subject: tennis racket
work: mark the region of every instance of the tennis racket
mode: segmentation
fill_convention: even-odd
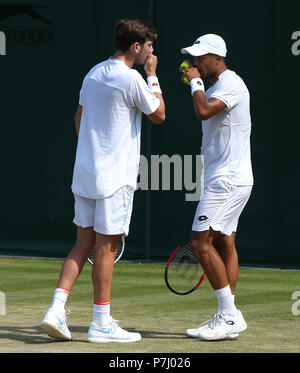
[[[203,281],[206,276],[197,258],[190,249],[190,242],[188,241],[177,247],[171,255],[166,265],[165,270],[165,282],[168,288],[174,293],[180,295],[185,295],[189,294],[198,288]]]
[[[115,263],[119,261],[123,254],[125,246],[125,240],[124,236],[121,236],[121,237],[118,244],[118,249],[114,262]],[[94,257],[96,252],[96,248],[94,248],[91,253],[87,260],[91,264],[93,264],[94,260]]]

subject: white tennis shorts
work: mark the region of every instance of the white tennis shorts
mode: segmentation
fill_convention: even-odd
[[[96,200],[87,198],[74,194],[75,204],[75,216],[73,221],[77,226],[84,227],[94,227],[94,231],[103,234],[110,235],[123,234],[127,236],[129,232],[129,227],[131,218],[133,203],[134,190],[131,187],[125,186],[121,188],[111,196],[106,198]]]
[[[192,227],[192,231],[207,231],[210,227],[215,231],[219,231],[224,234],[229,236],[234,232],[236,232],[239,218],[251,194],[252,186],[233,186],[224,181],[219,181],[209,185],[204,189],[202,197],[199,202],[196,211]]]

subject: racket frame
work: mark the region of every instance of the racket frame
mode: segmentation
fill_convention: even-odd
[[[168,271],[170,264],[172,260],[175,255],[181,248],[189,243],[189,241],[187,241],[177,247],[170,256],[167,263],[166,262],[165,271],[165,283],[169,290],[178,295],[186,295],[191,293],[197,289],[201,284],[205,278],[207,274],[203,273],[198,283],[188,291],[184,292],[179,292],[173,289],[169,283],[168,278]]]
[[[122,242],[122,244],[121,251],[119,246],[118,251],[116,257],[114,261],[114,263],[117,263],[120,259],[122,256],[124,252],[125,244],[125,239],[124,235],[122,235],[119,241],[119,243]],[[96,248],[94,247],[87,260],[90,264],[93,264],[94,257]]]

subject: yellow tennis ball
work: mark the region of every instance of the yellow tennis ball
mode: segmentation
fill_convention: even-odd
[[[183,61],[180,66],[181,67],[190,68],[189,64],[187,63],[189,62]],[[188,77],[184,77],[183,82],[188,85],[190,84],[188,79],[186,78]],[[186,71],[185,69],[182,69],[182,70],[183,75]]]
[[[191,68],[190,67],[190,66],[188,62],[187,61],[183,61],[180,66],[181,67]]]

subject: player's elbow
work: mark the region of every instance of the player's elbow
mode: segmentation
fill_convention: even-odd
[[[156,112],[152,114],[148,116],[148,117],[152,123],[157,124],[161,124],[165,121],[166,117],[165,112]]]
[[[165,121],[166,117],[165,114],[160,115],[158,118],[156,118],[155,122],[152,123],[156,124],[161,124]]]
[[[199,111],[197,109],[196,113],[197,119],[201,120],[201,121],[209,119],[211,116],[207,111],[203,110]]]
[[[197,115],[197,117],[200,121],[204,121],[209,119],[211,117],[207,115]]]

